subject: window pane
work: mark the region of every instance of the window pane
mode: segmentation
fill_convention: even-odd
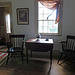
[[[38,13],[39,13],[43,14],[44,10],[43,8],[39,8]]]
[[[43,7],[43,6],[39,1],[38,3],[38,7]]]
[[[50,16],[48,17],[48,20],[55,20],[56,19],[56,10],[52,10],[51,13],[49,14]],[[51,13],[52,13],[52,14]],[[51,15],[50,15],[51,14]]]
[[[58,33],[58,24],[54,24],[56,23],[53,21],[39,21],[38,26],[38,32],[41,33]]]
[[[55,24],[56,14],[56,10],[52,10],[44,7],[39,1],[38,4],[38,33],[58,33],[58,24],[59,23]]]

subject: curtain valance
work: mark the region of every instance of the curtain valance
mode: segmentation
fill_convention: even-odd
[[[56,15],[56,19],[55,23],[59,22],[59,14],[60,4],[60,0],[38,0],[42,5],[49,9],[57,9]]]

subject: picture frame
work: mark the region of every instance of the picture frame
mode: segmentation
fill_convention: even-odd
[[[17,24],[20,25],[28,25],[29,23],[29,8],[17,8]]]

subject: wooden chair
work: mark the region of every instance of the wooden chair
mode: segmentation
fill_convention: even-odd
[[[12,57],[13,54],[17,55],[15,54],[20,53],[21,53],[22,59],[23,62],[23,56],[24,56],[23,52],[24,48],[24,41],[25,35],[10,35],[9,38],[10,36],[10,40],[7,44],[8,49],[7,52],[8,53],[7,60],[6,64],[8,64],[8,61],[10,57]]]
[[[65,58],[66,61],[67,59],[73,62],[75,62],[74,60],[75,58],[75,36],[69,35],[67,35],[66,40],[67,41],[62,41],[60,42],[62,47],[62,50],[60,52],[60,56],[57,63],[59,63],[59,62],[62,58]],[[63,56],[64,56],[65,57],[63,57]]]

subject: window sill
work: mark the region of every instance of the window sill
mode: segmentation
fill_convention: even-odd
[[[40,33],[41,35],[46,36],[61,36],[61,34],[57,33]]]

